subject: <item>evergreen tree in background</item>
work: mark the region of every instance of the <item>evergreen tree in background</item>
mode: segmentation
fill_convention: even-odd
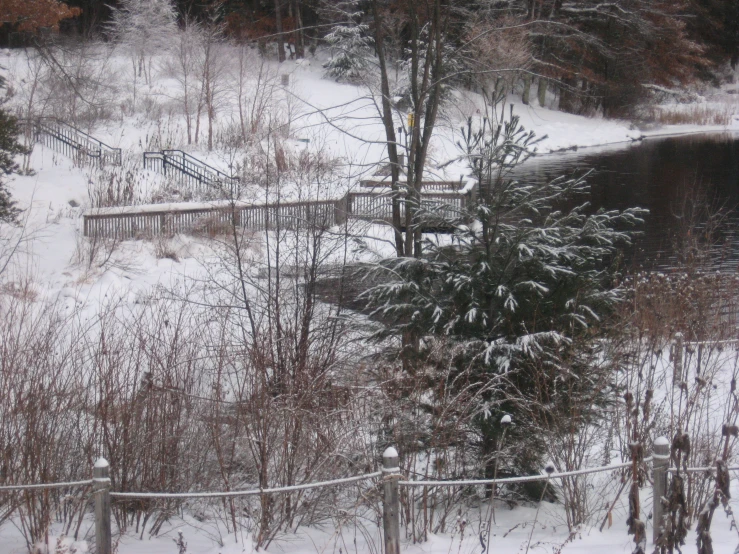
[[[332,49],[333,57],[324,65],[329,76],[338,80],[354,81],[359,78],[368,66],[367,59],[371,52],[372,42],[370,37],[366,36],[368,29],[366,25],[342,25],[334,27],[330,34],[325,37],[326,42]]]
[[[338,3],[333,6],[333,10],[339,13],[340,21],[333,26],[331,31],[323,38],[331,50],[332,58],[323,65],[328,75],[338,81],[342,80],[353,81],[361,77],[370,65],[368,61],[374,54],[374,44],[370,33],[369,26],[361,22],[363,14],[359,8],[359,2],[355,0]]]
[[[19,131],[17,119],[4,109],[0,102],[0,222],[14,223],[20,211],[16,206],[7,189],[7,185],[1,176],[6,176],[18,171],[19,167],[15,161],[15,156],[27,153],[27,149],[18,141]],[[4,87],[4,80],[0,79],[0,88]]]
[[[377,338],[393,336],[419,337],[416,346],[399,354],[415,358],[405,368],[420,368],[429,352],[438,351],[435,343],[443,342],[450,358],[445,366],[454,368],[446,386],[484,389],[473,409],[472,443],[479,445],[479,463],[486,477],[492,477],[494,455],[502,432],[499,423],[502,414],[512,414],[517,424],[508,436],[515,453],[508,457],[507,474],[539,470],[544,427],[581,424],[594,419],[608,392],[594,383],[602,382],[601,343],[595,340],[623,293],[617,285],[619,249],[631,242],[631,229],[641,221],[644,210],[590,211],[587,204],[588,186],[582,178],[559,178],[545,184],[531,184],[511,178],[510,171],[530,156],[536,138],[520,126],[517,116],[498,124],[493,110],[476,130],[470,120],[459,143],[479,185],[478,197],[472,206],[453,215],[451,206],[421,206],[416,224],[453,229],[452,241],[426,239],[422,258],[399,257],[386,259],[371,270],[372,287],[365,293],[374,316],[385,323]]]

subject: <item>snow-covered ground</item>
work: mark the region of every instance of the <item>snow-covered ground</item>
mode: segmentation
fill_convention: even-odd
[[[80,233],[81,213],[91,208],[90,185],[111,176],[107,173],[102,175],[89,168],[78,168],[66,157],[36,144],[30,164],[36,175],[12,177],[9,189],[25,211],[27,241],[21,246],[25,256],[17,256],[15,265],[23,273],[31,275],[44,297],[81,288],[74,296],[88,298],[103,294],[107,287],[146,288],[176,273],[186,274],[193,266],[192,254],[204,251],[193,247],[193,239],[179,236],[175,239],[179,262],[156,258],[149,243],[133,242],[121,245],[115,257],[136,262],[115,264],[104,271],[96,271],[74,262],[85,245]],[[290,75],[290,84],[276,92],[282,103],[293,102],[289,147],[299,152],[304,149],[338,160],[341,169],[334,180],[307,188],[288,181],[281,190],[264,193],[255,188],[245,196],[256,203],[274,199],[278,193],[283,201],[311,198],[340,198],[348,189],[357,189],[359,176],[370,174],[385,157],[382,129],[374,99],[364,87],[338,83],[324,77],[320,59],[287,61],[280,67],[267,61],[269,72]],[[125,114],[122,108],[90,131],[114,147],[123,147],[127,161],[126,171],[140,167],[141,156],[156,135],[170,147],[181,148],[226,171],[234,153],[218,149],[208,153],[201,145],[186,146],[183,117],[172,104],[178,93],[176,80],[163,76],[148,85],[138,84],[139,104],[160,105],[156,119],[144,113]],[[739,130],[739,114],[726,126],[672,125],[641,131],[626,121],[589,118],[524,104],[512,96],[510,103],[526,128],[545,138],[537,147],[543,153],[610,145],[609,150],[645,137],[697,132]],[[435,134],[427,172],[454,180],[468,171],[462,163],[452,163],[443,170],[437,168],[457,156],[458,127],[470,116],[475,117],[485,110],[480,95],[474,93],[454,90]],[[0,66],[7,67],[8,83],[17,96],[12,100],[20,106],[27,99],[31,68],[23,51],[0,51]],[[112,72],[117,73],[116,88],[124,98],[132,94],[124,72],[130,72],[130,60],[119,52],[105,59]],[[235,123],[233,100],[224,100],[216,121],[222,128]],[[141,169],[142,197],[162,182],[162,178]],[[721,99],[730,102],[735,96],[726,95]]]
[[[568,532],[561,505],[543,502],[538,509],[534,506],[521,506],[511,509],[501,502],[496,509],[489,552],[503,554],[533,553],[600,554],[626,554],[634,551],[633,538],[627,534],[625,507],[623,501],[616,505],[612,520],[600,531],[601,520],[594,521],[572,533]],[[179,551],[175,541],[181,532],[189,554],[253,554],[256,550],[249,534],[228,534],[217,523],[200,521],[189,516],[174,516],[164,525],[158,536],[150,537],[146,532],[143,537],[130,533],[114,541],[117,554],[175,554]],[[381,536],[374,522],[365,521],[363,530],[351,524],[339,529],[328,525],[320,529],[302,527],[293,534],[282,535],[266,549],[273,554],[380,554],[383,549]],[[448,532],[429,535],[427,541],[415,543],[401,534],[401,554],[484,554],[481,539],[479,513],[466,512],[461,517],[451,517]],[[739,544],[739,535],[720,507],[715,514],[712,529],[714,554],[733,554]],[[4,554],[21,554],[27,551],[19,530],[11,525],[4,525],[0,530],[0,551]],[[74,541],[68,537],[51,535],[49,552],[55,554],[82,554],[89,551],[86,540]],[[693,528],[680,551],[684,554],[696,554],[695,533]],[[81,529],[81,536],[94,536],[93,521],[86,519]],[[647,528],[648,537],[647,552],[653,551],[651,521]],[[651,499],[644,495],[642,508],[647,514],[651,512]],[[733,510],[739,509],[739,499],[730,503]],[[733,486],[732,496],[739,494],[739,487]],[[487,519],[487,510],[483,509],[483,519]]]
[[[91,208],[90,183],[101,176],[90,168],[78,168],[69,158],[37,144],[29,162],[35,174],[11,177],[10,192],[24,210],[22,236],[11,267],[0,278],[0,288],[11,289],[29,278],[39,301],[61,300],[68,309],[93,309],[112,295],[131,305],[158,285],[170,285],[202,274],[204,262],[213,254],[207,239],[181,236],[169,239],[166,250],[176,255],[162,258],[156,244],[134,240],[117,245],[106,264],[90,263],[90,245],[81,235],[81,215]],[[358,178],[371,172],[384,159],[383,132],[374,101],[364,88],[325,80],[319,59],[270,66],[276,74],[289,74],[290,85],[279,90],[281,109],[292,110],[287,147],[299,152],[303,149],[338,160],[341,172],[334,182],[306,190],[288,182],[279,194],[285,198],[337,198],[358,186]],[[535,506],[519,506],[510,511],[503,503],[497,508],[491,552],[510,554],[524,551],[615,554],[633,551],[633,542],[626,532],[625,495],[616,506],[612,525],[600,533],[598,520],[569,535],[561,505],[543,503],[537,516]],[[177,94],[175,80],[163,76],[137,92],[152,105],[161,105],[154,118],[147,112],[117,113],[91,130],[93,134],[137,160],[157,137],[158,144],[182,149],[228,172],[234,153],[224,149],[207,152],[202,145],[186,147],[183,119],[171,102]],[[735,114],[728,126],[671,125],[641,131],[626,121],[581,117],[550,109],[524,105],[515,99],[511,100],[525,127],[546,138],[537,146],[542,153],[630,143],[645,137],[708,131],[739,131],[739,103],[734,104]],[[118,544],[118,554],[167,553],[178,551],[174,540],[181,531],[190,554],[234,554],[254,551],[249,537],[220,536],[223,531],[215,523],[210,527],[186,515],[172,518],[156,538],[125,535]],[[267,551],[302,554],[325,553],[381,552],[381,540],[371,525],[367,534],[360,533],[355,525],[342,528],[302,529],[295,535],[281,536]],[[441,170],[440,166],[456,157],[457,128],[470,116],[478,115],[483,108],[480,95],[455,90],[437,131],[430,154],[429,173],[456,180],[467,171],[461,163],[454,163]],[[403,554],[481,553],[478,517],[472,509],[451,526],[453,530],[418,544],[403,542]],[[19,51],[1,51],[0,65],[8,69],[9,84],[18,92],[17,102],[22,103],[28,90],[29,66]],[[739,537],[719,509],[714,519],[715,553],[734,553]],[[23,553],[26,547],[18,528],[7,524],[0,528],[0,554]],[[361,232],[379,253],[392,252],[386,230],[365,226]],[[60,554],[85,553],[87,545],[66,540],[52,542],[51,551]],[[218,124],[224,127],[236,121],[232,105],[225,101],[217,115]],[[112,56],[109,64],[121,72],[129,70],[130,59]],[[122,78],[117,85],[124,96],[131,96],[130,86]],[[695,536],[691,532],[684,553],[695,552]],[[155,175],[143,187],[148,190],[161,180]],[[650,512],[651,498],[644,497],[644,511]],[[89,520],[83,527],[83,534],[90,535]],[[367,254],[355,252],[356,259]],[[535,516],[538,523],[531,533]]]

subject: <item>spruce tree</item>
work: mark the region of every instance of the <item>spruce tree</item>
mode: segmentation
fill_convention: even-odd
[[[323,38],[331,48],[332,57],[324,65],[328,75],[338,81],[343,80],[351,82],[360,79],[370,67],[369,61],[374,55],[372,38],[370,34],[368,25],[362,22],[364,14],[360,9],[358,0],[350,0],[343,2],[339,2],[332,6],[332,13],[337,14],[340,20],[332,26],[331,31]]]
[[[604,323],[621,299],[623,290],[617,285],[619,249],[630,242],[634,226],[640,223],[644,210],[607,211],[591,209],[587,201],[589,187],[583,178],[559,178],[543,185],[514,179],[510,172],[532,154],[536,140],[533,133],[525,131],[516,116],[498,123],[493,109],[477,128],[469,121],[458,144],[478,184],[477,197],[461,212],[441,204],[421,206],[415,225],[451,228],[452,234],[446,238],[426,235],[422,258],[386,258],[370,271],[373,285],[365,294],[374,316],[385,324],[377,337],[410,336],[419,338],[414,356],[416,364],[423,364],[426,352],[438,351],[434,344],[446,343],[451,371],[447,386],[484,389],[472,411],[470,442],[477,446],[479,468],[488,477],[492,477],[494,454],[503,430],[499,424],[503,414],[512,414],[515,425],[506,439],[515,451],[501,471],[523,473],[540,469],[542,425],[550,429],[576,404],[583,407],[571,426],[594,420],[605,391],[593,387],[596,360],[602,359],[599,340]]]
[[[7,189],[7,183],[2,177],[17,172],[19,168],[14,157],[29,152],[18,140],[20,132],[17,119],[8,112],[0,102],[0,222],[15,223],[20,212]],[[4,86],[4,82],[0,77],[0,89]]]

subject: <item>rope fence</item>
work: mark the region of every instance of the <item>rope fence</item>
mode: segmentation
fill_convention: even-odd
[[[111,499],[166,499],[229,498],[287,493],[338,486],[374,480],[382,487],[383,532],[386,554],[400,554],[400,506],[399,487],[433,488],[444,487],[483,486],[527,483],[560,479],[633,468],[634,461],[569,471],[556,472],[549,466],[545,474],[491,479],[429,480],[405,480],[399,465],[399,455],[392,446],[383,453],[382,470],[355,476],[297,485],[218,492],[112,492],[108,461],[101,458],[95,464],[92,479],[76,481],[36,484],[0,485],[0,494],[19,491],[56,489],[93,486],[92,496],[95,505],[96,551],[100,554],[112,554]],[[653,498],[662,498],[667,490],[667,475],[679,473],[710,473],[716,471],[716,466],[694,467],[680,469],[669,467],[669,441],[662,437],[654,441],[653,455],[638,461],[639,466],[643,468],[644,464],[651,463],[653,471]],[[662,521],[664,507],[658,501],[653,504],[653,522]],[[655,543],[662,532],[661,526],[656,524],[654,531]],[[739,466],[727,468],[730,471],[739,471]]]
[[[160,498],[164,499],[183,498],[214,498],[248,496],[290,492],[335,486],[377,478],[381,476],[383,472],[376,472],[367,474],[346,478],[300,485],[271,488],[221,492],[165,493],[131,492],[111,492],[110,496],[116,498]]]
[[[26,484],[14,485],[0,486],[0,492],[32,490],[44,490],[65,488],[82,487],[93,485],[93,479],[89,480],[51,483],[37,484]]]
[[[589,474],[597,473],[632,467],[632,461],[623,463],[600,467],[540,475],[505,478],[447,481],[399,481],[399,486],[412,487],[442,487],[461,486],[484,485],[525,483]],[[651,461],[651,457],[643,461],[646,462]]]
[[[720,346],[726,344],[735,344],[739,343],[739,339],[725,339],[727,340],[707,341],[685,341],[684,344],[686,346]]]
[[[695,473],[716,472],[716,466],[707,466],[705,467],[696,467],[680,469],[678,468],[668,468],[666,471],[671,474],[688,473]],[[731,467],[727,468],[727,471],[739,471],[739,466],[735,467]]]

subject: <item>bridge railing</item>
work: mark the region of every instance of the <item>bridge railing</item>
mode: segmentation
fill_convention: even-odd
[[[55,119],[42,118],[33,121],[34,136],[35,140],[65,155],[83,162],[91,162],[101,165],[122,165],[122,152],[120,148],[113,148],[92,136],[68,124]]]
[[[196,205],[192,207],[156,205],[120,208],[103,208],[84,215],[84,236],[122,240],[141,239],[185,233],[192,233],[213,236],[226,233],[234,226],[254,230],[318,228],[325,229],[341,223],[341,217],[336,208],[336,200],[253,205],[243,203],[207,205]]]
[[[218,192],[227,193],[229,197],[241,181],[238,177],[229,175],[180,150],[164,150],[153,152],[144,152],[143,157],[144,169],[150,169],[183,182],[198,194],[211,195]]]
[[[388,193],[364,192],[349,192],[341,199],[263,204],[249,204],[244,202],[214,201],[209,203],[165,204],[95,209],[84,215],[84,236],[122,240],[151,238],[155,236],[188,233],[214,235],[223,233],[233,225],[254,230],[314,228],[327,228],[345,223],[349,220],[359,220],[388,224],[392,224],[392,196]],[[468,202],[467,196],[461,193],[424,193],[421,200],[423,223],[428,229],[443,230],[448,220],[460,217]],[[147,168],[168,167],[165,156],[160,153],[148,153]],[[405,205],[402,201],[399,205],[401,222],[405,222]]]
[[[346,212],[348,217],[355,219],[392,223],[392,190],[383,193],[371,192],[349,192],[346,197]],[[460,193],[435,193],[421,193],[421,207],[424,217],[442,220],[455,219],[466,208],[468,201],[467,195]],[[401,221],[405,221],[406,213],[406,202],[399,202],[399,208]]]

